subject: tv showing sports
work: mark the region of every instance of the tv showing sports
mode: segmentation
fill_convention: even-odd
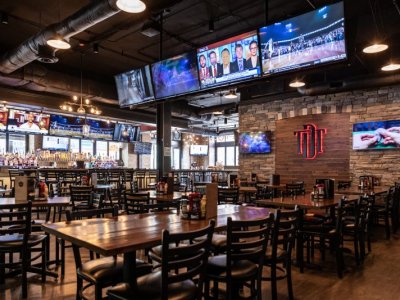
[[[400,120],[390,120],[386,121],[377,121],[358,123],[353,124],[353,130],[352,134],[353,144],[353,150],[375,150],[391,149],[400,148]]]
[[[196,54],[193,52],[183,54],[152,64],[152,76],[154,89],[156,98],[160,99],[174,96],[199,90],[199,82],[197,70]]]
[[[152,147],[152,143],[146,142],[133,142],[134,146],[134,153],[139,154],[151,154]]]
[[[64,137],[48,136],[43,136],[42,149],[60,151],[68,151],[69,147],[69,138]]]
[[[83,126],[85,123],[85,118],[65,116],[61,115],[51,115],[50,118],[50,127],[49,131],[51,135],[77,136],[83,136]]]
[[[101,139],[112,140],[114,135],[115,123],[110,122],[108,123],[105,121],[96,120],[90,119],[86,119],[86,124],[90,126],[89,134],[88,137],[97,139]]]
[[[207,156],[208,154],[208,145],[190,145],[190,155],[193,156]]]
[[[345,26],[343,2],[338,3],[322,7],[318,9],[302,15],[269,25],[259,29],[259,33],[261,45],[262,69],[264,74],[269,75],[302,68],[343,60],[347,58],[345,40]]]
[[[0,130],[6,130],[7,126],[8,116],[8,110],[1,110],[0,113]]]
[[[153,86],[151,81],[150,66],[147,65],[141,68],[129,71],[121,74],[115,75],[115,79],[120,107],[126,107],[132,105],[137,105],[148,102],[154,100]]]
[[[125,142],[130,142],[139,141],[140,139],[140,126],[134,126],[129,124],[125,124],[117,123],[116,125],[115,123],[115,128],[113,138],[114,141]]]
[[[259,53],[259,42],[256,30],[208,45],[197,50],[197,57],[200,83],[202,89],[215,86],[222,85],[241,80],[257,77],[261,74],[261,69]]]
[[[48,134],[49,124],[49,115],[35,112],[29,112],[20,110],[10,109],[8,117],[7,129],[10,131],[29,133],[33,133]]]
[[[270,132],[242,132],[239,136],[239,152],[248,154],[253,153],[270,153],[271,151]]]

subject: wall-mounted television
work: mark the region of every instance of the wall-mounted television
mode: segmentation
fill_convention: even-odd
[[[83,136],[83,131],[82,127],[85,123],[85,118],[67,116],[59,115],[51,115],[50,118],[50,128],[49,130],[51,135],[77,136]]]
[[[353,144],[353,150],[376,150],[400,148],[400,120],[389,120],[387,121],[377,121],[358,123],[353,124],[353,130],[352,134]]]
[[[134,153],[139,154],[151,154],[152,147],[152,143],[148,142],[133,142],[134,148]]]
[[[199,82],[197,68],[196,56],[195,52],[190,52],[157,62],[152,65],[152,75],[155,97],[158,99],[170,97],[199,90]]]
[[[117,123],[116,125],[115,123],[115,128],[113,138],[114,141],[125,142],[130,142],[139,141],[140,139],[140,126],[134,126],[129,124],[125,124]]]
[[[190,155],[193,156],[207,156],[208,154],[208,145],[190,145]]]
[[[328,63],[346,59],[345,28],[344,11],[343,2],[338,2],[295,17],[260,28],[259,33],[261,45],[262,67],[263,73],[268,75],[318,65],[324,63]]]
[[[27,133],[33,133],[48,134],[49,124],[49,115],[35,112],[31,112],[20,110],[10,109],[8,117],[7,129],[10,131],[22,132]]]
[[[114,135],[115,123],[110,122],[108,123],[105,121],[96,120],[90,119],[86,119],[86,124],[90,126],[89,134],[88,137],[97,139],[101,139],[112,140]]]
[[[267,131],[266,132],[262,132],[244,132],[240,133],[239,138],[239,152],[242,153],[271,153],[271,132]]]
[[[153,86],[151,81],[150,66],[147,65],[141,68],[129,71],[121,74],[115,75],[115,80],[117,88],[119,103],[120,107],[126,107],[132,105],[137,105],[148,102],[154,100]]]
[[[0,110],[0,130],[6,130],[7,126],[8,116],[8,110],[4,109],[5,110]]]
[[[68,151],[69,147],[69,138],[64,137],[48,136],[43,136],[42,147],[42,149],[50,150],[63,151]]]
[[[256,30],[208,45],[197,50],[198,67],[199,71],[199,77],[202,89],[215,86],[222,85],[241,80],[257,77],[261,74],[261,70],[259,52],[259,42]]]

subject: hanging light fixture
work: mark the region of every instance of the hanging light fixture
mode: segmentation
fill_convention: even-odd
[[[236,99],[238,97],[235,90],[231,90],[226,94],[225,93],[224,98],[231,99]]]
[[[295,79],[295,80],[289,83],[289,86],[293,88],[299,88],[305,86],[305,82],[304,82],[301,80]]]
[[[54,36],[47,40],[47,44],[52,47],[56,49],[66,50],[71,48],[71,46],[69,42],[69,39],[65,38],[58,34],[55,34]]]
[[[378,53],[384,51],[388,49],[388,45],[383,43],[377,43],[370,45],[364,48],[363,51],[363,52],[367,54],[371,54]]]
[[[146,8],[146,7],[145,3],[139,0],[117,0],[116,4],[118,8],[122,10],[123,11],[130,13],[138,13],[143,12]]]
[[[386,72],[399,70],[400,68],[400,63],[391,62],[381,68],[381,70]]]
[[[376,13],[379,7],[373,7],[373,5],[371,1],[369,1],[370,8],[373,22],[373,24],[375,27],[375,35],[374,35],[376,40],[371,44],[365,47],[362,51],[367,54],[373,54],[381,52],[386,50],[390,47],[385,43],[380,41],[385,40],[383,33],[383,28],[380,29],[378,25],[377,20]]]

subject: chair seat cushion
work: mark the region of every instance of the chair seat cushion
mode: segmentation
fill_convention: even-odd
[[[234,280],[237,279],[239,280],[251,277],[256,275],[258,270],[258,266],[254,263],[248,260],[242,260],[240,261],[233,262],[232,267],[232,277]],[[218,277],[226,277],[226,259],[227,261],[226,255],[220,255],[214,256],[209,258],[207,266],[207,275],[211,277],[215,276]]]
[[[130,287],[129,284],[124,283],[116,286],[108,290],[108,295],[110,299],[138,299],[155,300],[161,299],[161,270],[138,278],[137,284],[137,288],[134,292]],[[197,287],[193,281],[189,280],[184,280],[186,281],[170,284],[168,287],[168,300],[178,300],[195,299],[197,291]]]
[[[23,245],[23,235],[21,234],[15,234],[11,235],[6,235],[0,236],[0,248],[3,247],[15,248],[24,246]],[[37,245],[46,239],[48,237],[45,235],[33,234],[29,236],[28,244],[30,248],[34,246]]]
[[[109,283],[118,283],[123,281],[123,259],[118,256],[116,260],[114,257],[105,257],[96,259],[83,263],[81,267],[77,271],[78,275],[90,282],[100,282],[104,284]],[[138,277],[151,272],[153,270],[151,265],[140,260],[136,260],[136,272]]]
[[[158,262],[161,262],[162,256],[162,245],[158,245],[150,249],[149,254],[149,255],[153,261],[154,260]],[[170,250],[172,248],[176,248],[176,244],[175,243],[171,243],[169,246]],[[185,244],[179,244],[179,247],[185,246]]]

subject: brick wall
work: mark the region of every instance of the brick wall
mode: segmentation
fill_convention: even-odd
[[[400,119],[400,85],[395,86],[345,92],[333,94],[313,96],[302,96],[258,104],[248,104],[242,103],[239,108],[239,127],[241,132],[247,131],[268,130],[273,131],[272,142],[272,153],[255,155],[241,154],[239,159],[240,171],[240,176],[250,178],[252,171],[266,178],[275,172],[275,155],[276,147],[275,134],[277,120],[307,115],[338,113],[350,113],[349,129],[351,133],[353,123],[366,121]],[[361,175],[374,175],[380,177],[383,184],[390,184],[400,179],[400,150],[380,150],[356,151],[352,150],[351,134],[349,136],[350,158],[349,162],[350,174],[350,179],[355,180]]]

